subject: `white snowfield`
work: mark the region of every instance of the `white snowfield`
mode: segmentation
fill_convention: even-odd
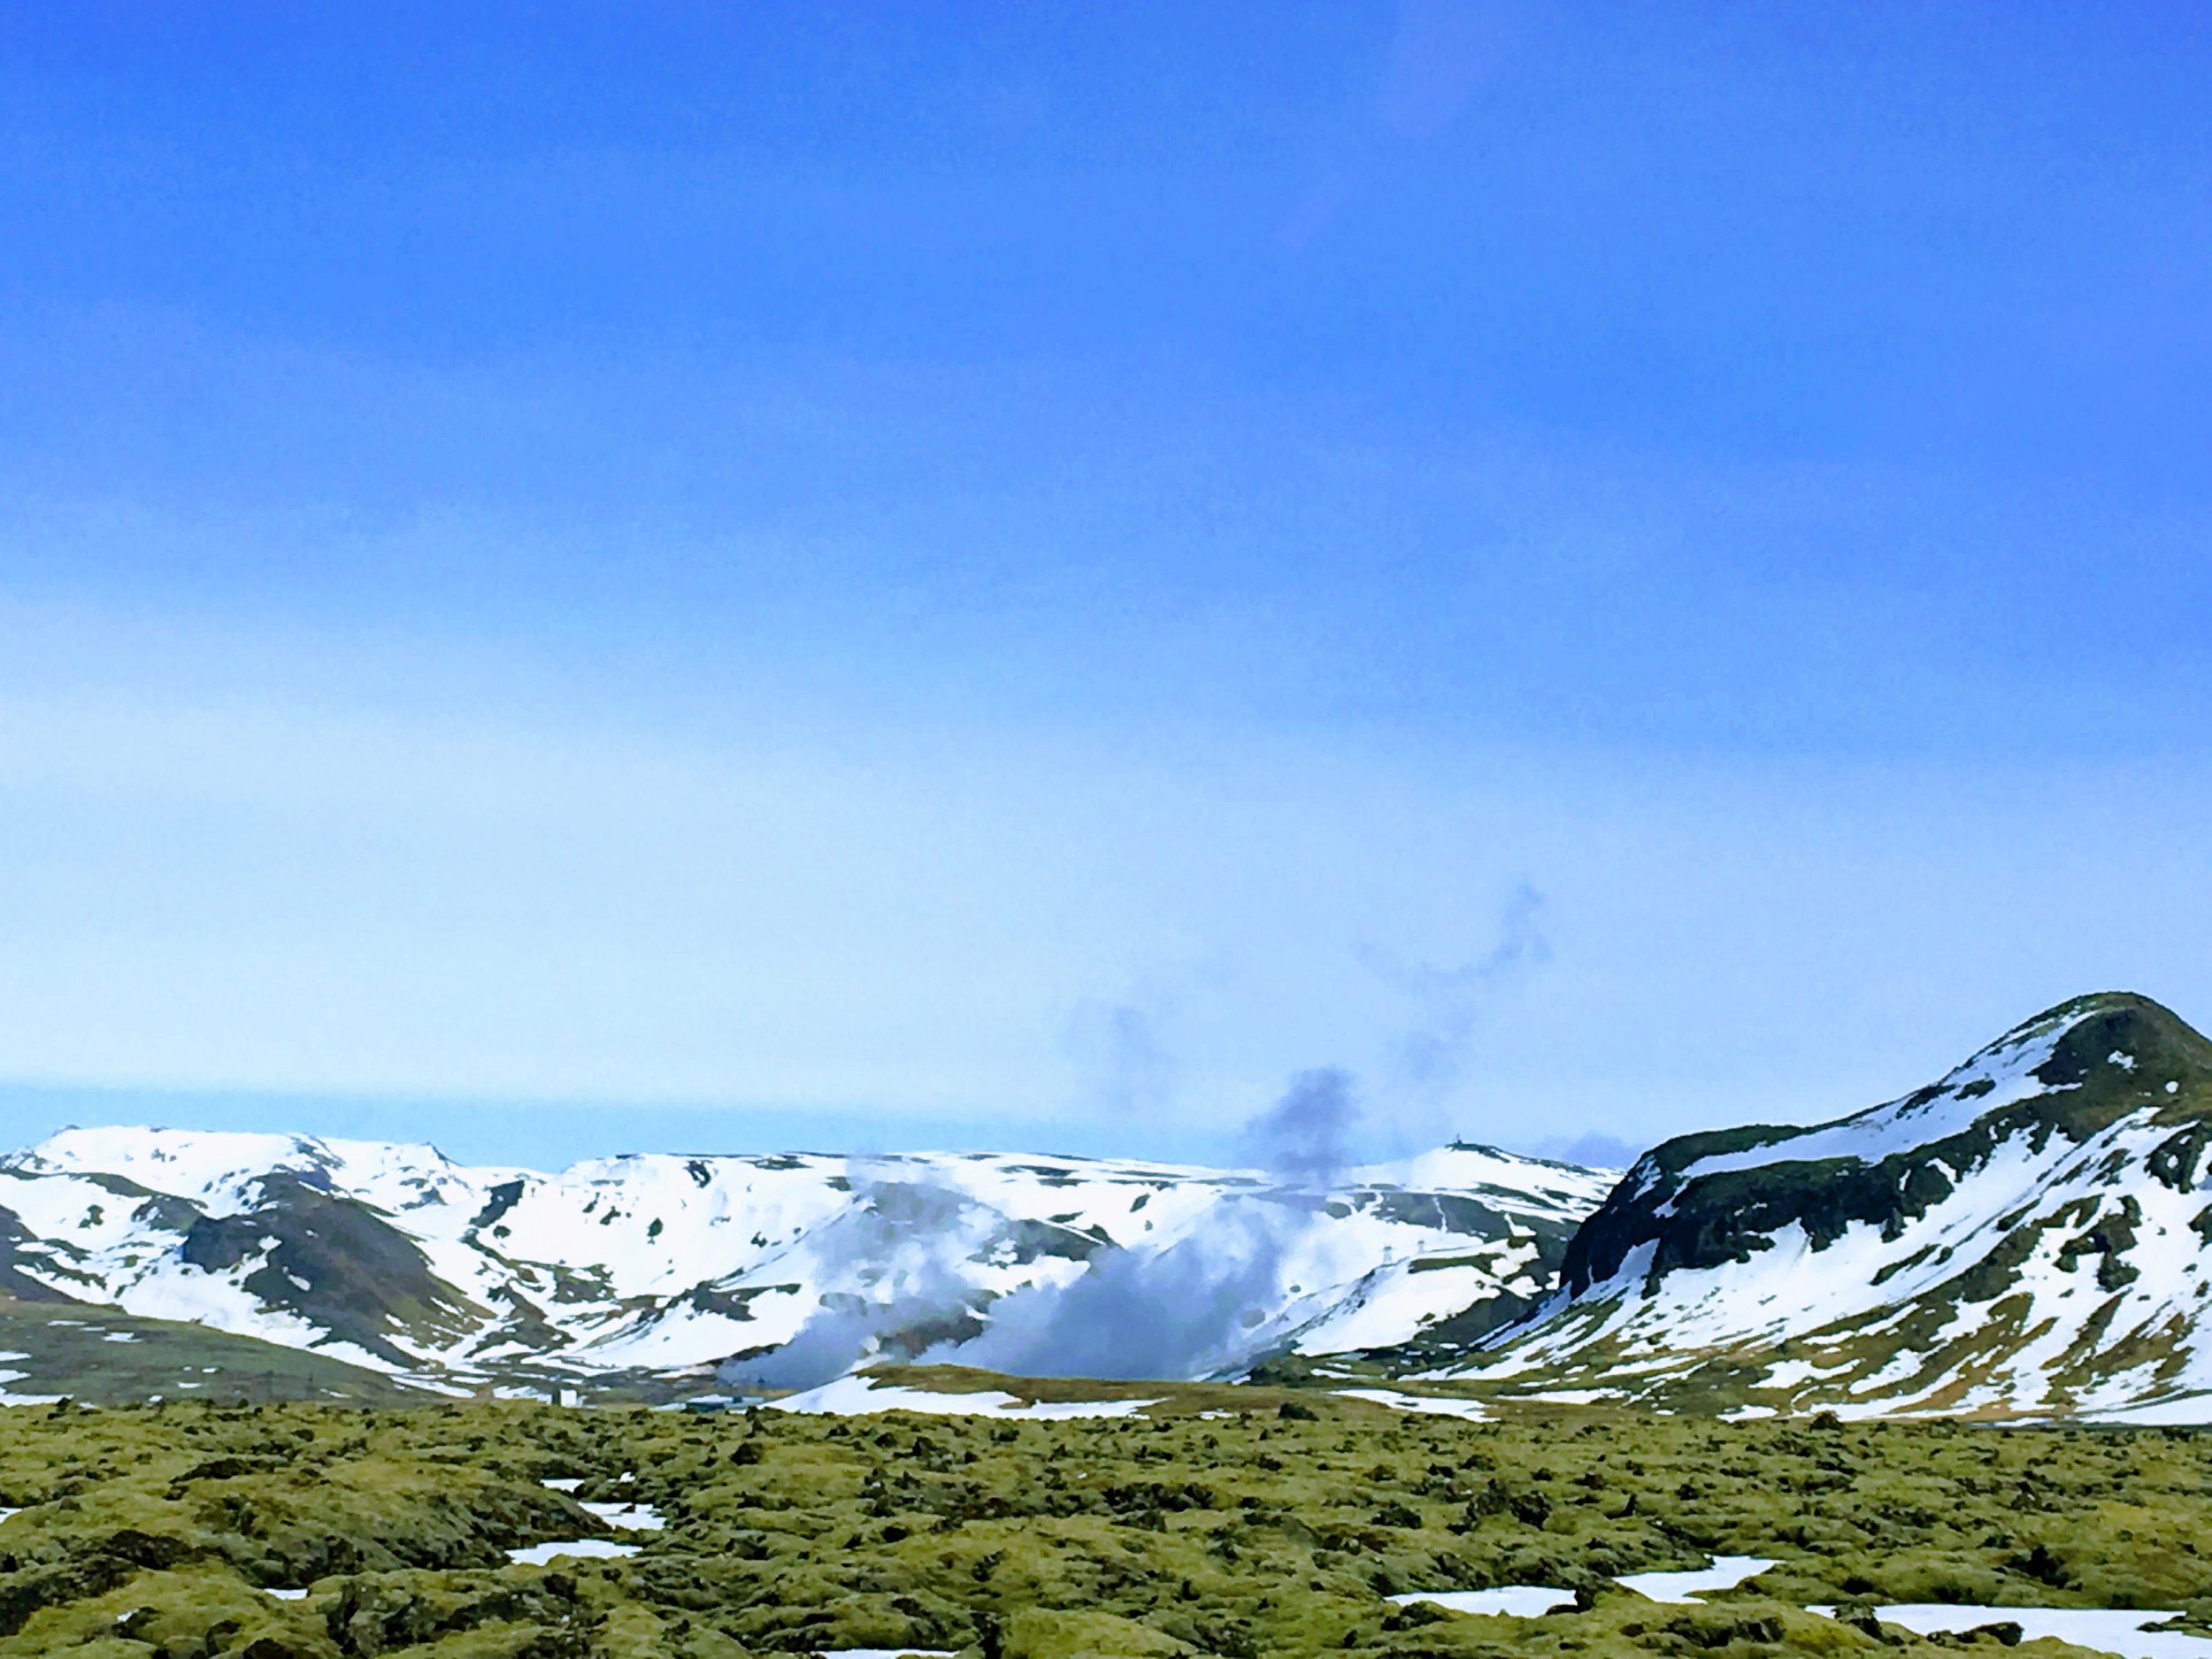
[[[976,1416],[1037,1421],[1126,1417],[1160,1402],[1156,1399],[1059,1402],[1024,1402],[1002,1392],[942,1393],[880,1383],[862,1375],[847,1375],[821,1386],[772,1402],[772,1409],[805,1414],[847,1416],[868,1415],[896,1410],[941,1416]]]
[[[1471,1421],[1482,1420],[1489,1415],[1480,1401],[1444,1396],[1409,1394],[1398,1390],[1366,1387],[1348,1387],[1333,1391],[1343,1397],[1358,1399],[1398,1410],[1418,1414],[1448,1416]]]
[[[1778,1563],[1771,1559],[1748,1556],[1718,1556],[1706,1568],[1684,1571],[1657,1571],[1622,1576],[1614,1582],[1656,1601],[1686,1605],[1707,1593],[1732,1589]],[[1422,1601],[1462,1613],[1534,1618],[1558,1608],[1573,1609],[1575,1593],[1553,1586],[1516,1585],[1483,1589],[1393,1594],[1387,1600],[1401,1606]]]
[[[544,1566],[559,1558],[618,1558],[636,1554],[641,1546],[595,1539],[582,1539],[549,1542],[508,1549],[507,1558],[513,1563]]]
[[[1307,1353],[1396,1343],[1497,1292],[1540,1293],[1536,1230],[1560,1235],[1601,1201],[1615,1176],[1463,1146],[1340,1174],[1324,1193],[1248,1171],[1018,1154],[634,1156],[585,1162],[557,1173],[456,1164],[428,1145],[127,1127],[69,1130],[0,1161],[0,1205],[23,1222],[16,1270],[69,1297],[316,1351],[449,1390],[502,1380],[544,1389],[565,1374],[686,1370],[779,1349],[817,1319],[850,1317],[860,1331],[856,1364],[912,1353],[881,1348],[886,1331],[985,1325],[994,1302],[1017,1290],[1055,1294],[1104,1260],[1262,1235],[1272,1282],[1239,1339],[1252,1353],[1292,1345]],[[302,1213],[327,1202],[346,1209],[345,1226],[308,1227]],[[1450,1262],[1434,1273],[1409,1271],[1425,1258]]]
[[[638,1502],[583,1502],[580,1506],[604,1524],[625,1530],[641,1531],[658,1531],[665,1529],[665,1518],[652,1506]]]
[[[1912,1096],[1871,1108],[1831,1125],[1742,1150],[1698,1160],[1681,1171],[1685,1180],[1722,1171],[1785,1163],[1846,1158],[1867,1164],[1956,1134],[1992,1110],[2078,1086],[2047,1086],[2032,1074],[2047,1060],[2066,1027],[2008,1035],[1941,1079],[1935,1097],[1916,1103]]]
[[[1774,1559],[1752,1556],[1722,1555],[1703,1569],[1673,1571],[1654,1571],[1620,1576],[1615,1582],[1655,1601],[1685,1605],[1706,1594],[1736,1587],[1779,1563]]]
[[[1962,1633],[1988,1624],[2008,1623],[2019,1625],[2024,1640],[2051,1638],[2089,1649],[2121,1655],[2123,1659],[2212,1659],[2212,1640],[2182,1632],[2154,1631],[2146,1627],[2177,1617],[2173,1611],[2131,1609],[2036,1609],[1942,1603],[1885,1605],[1873,1609],[1877,1619],[1925,1635],[1944,1632]],[[1816,1605],[1807,1610],[1832,1617],[1834,1608]]]
[[[1428,1603],[1455,1612],[1481,1616],[1532,1618],[1541,1617],[1556,1608],[1573,1609],[1575,1602],[1574,1592],[1552,1586],[1514,1585],[1476,1590],[1463,1590],[1395,1594],[1386,1598],[1395,1605]]]
[[[2155,1121],[2174,1080],[2143,1078],[2147,1102],[2078,1144],[2056,1131],[2017,1130],[1967,1156],[1931,1156],[1949,1190],[1916,1216],[1901,1216],[1892,1230],[1857,1221],[1818,1248],[1797,1221],[1757,1234],[1744,1260],[1650,1276],[1656,1246],[1638,1244],[1613,1273],[1571,1299],[1562,1294],[1490,1350],[1435,1374],[1472,1375],[1549,1399],[1633,1400],[1705,1359],[1733,1354],[1763,1355],[1764,1376],[1736,1416],[1827,1408],[1847,1417],[1924,1411],[2039,1414],[2139,1423],[2212,1421],[2212,1345],[2196,1322],[2212,1295],[2212,1156],[2182,1178],[2170,1144],[2188,1125]],[[1946,1077],[1933,1095],[1891,1102],[1829,1125],[1688,1164],[1658,1213],[1663,1217],[1692,1179],[1839,1157],[1864,1165],[1949,1139],[1993,1110],[2044,1097],[2061,1099],[2078,1084],[2046,1085],[2033,1075],[2071,1027],[2101,1011],[2093,1002],[2069,1018],[2023,1026]],[[1647,1194],[1670,1178],[1649,1155],[1631,1170],[1623,1191]],[[1978,1345],[1976,1381],[1962,1389],[1941,1354]],[[1993,1262],[1987,1289],[1958,1281],[1970,1269]],[[2106,1063],[2134,1075],[2135,1056],[2115,1051]]]
[[[1925,1635],[1944,1632],[1964,1633],[1986,1625],[2007,1623],[2018,1625],[2024,1640],[2053,1639],[2128,1659],[2212,1659],[2212,1640],[2185,1632],[2147,1628],[2177,1617],[2170,1610],[2019,1608],[1946,1603],[1884,1605],[1872,1609],[1877,1619]],[[1387,1598],[1396,1605],[1426,1602],[1457,1613],[1532,1618],[1575,1604],[1572,1592],[1552,1586],[1515,1585],[1480,1590],[1401,1594]],[[1709,1568],[1693,1572],[1629,1574],[1616,1582],[1662,1602],[1686,1602],[1705,1593],[1732,1588],[1776,1563],[1760,1557],[1718,1557]],[[1835,1608],[1816,1605],[1805,1611],[1832,1618]]]

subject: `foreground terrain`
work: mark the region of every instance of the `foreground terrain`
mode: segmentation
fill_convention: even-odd
[[[1549,1409],[1480,1423],[1402,1412],[1342,1395],[1232,1385],[1047,1391],[1001,1383],[1021,1397],[995,1416],[710,1414],[486,1402],[376,1409],[331,1404],[13,1407],[1,1414],[0,1659],[65,1653],[98,1659],[400,1655],[439,1659],[933,1650],[978,1655],[1709,1654],[1996,1653],[1998,1635],[1926,1640],[1865,1616],[1877,1602],[2211,1609],[2212,1433],[1797,1420],[1728,1424],[1614,1410]],[[1661,1604],[1612,1582],[1638,1570],[1701,1567],[1715,1554],[1766,1556],[1778,1564],[1705,1603]],[[1581,1608],[1521,1620],[1394,1604],[1394,1594],[1536,1584],[1576,1593]],[[516,1563],[508,1553],[566,1539],[635,1552]]]

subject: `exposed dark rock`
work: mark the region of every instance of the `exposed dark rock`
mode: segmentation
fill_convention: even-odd
[[[1565,1251],[1562,1280],[1571,1294],[1613,1277],[1638,1248],[1651,1247],[1647,1283],[1674,1271],[1747,1262],[1786,1227],[1801,1225],[1812,1248],[1823,1249],[1855,1224],[1872,1225],[1889,1239],[1950,1195],[1961,1176],[1984,1164],[1997,1146],[2017,1136],[2039,1151],[2055,1137],[2078,1144],[2130,1113],[2148,1110],[2177,1130],[2150,1160],[2150,1173],[2172,1184],[2187,1181],[2212,1133],[2212,1044],[2161,1006],[2138,995],[2116,995],[2076,1000],[2027,1023],[2004,1041],[2070,1020],[2033,1075],[2052,1091],[1988,1110],[1960,1129],[1870,1162],[1832,1156],[1793,1159],[1791,1144],[1839,1125],[1757,1126],[1677,1137],[1647,1154],[1578,1230]],[[1978,1299],[1998,1294],[2034,1242],[2033,1232],[2016,1230],[1967,1286]],[[2106,1276],[2124,1284],[2133,1270],[2113,1264],[2133,1238],[2131,1225],[2116,1218],[2079,1252],[2107,1251]],[[1763,1157],[1750,1167],[1687,1173],[1700,1161],[1753,1150]],[[1947,1092],[1932,1085],[1899,1103],[1908,1110],[1932,1107]],[[1975,1079],[1954,1091],[1961,1101],[1983,1097]]]

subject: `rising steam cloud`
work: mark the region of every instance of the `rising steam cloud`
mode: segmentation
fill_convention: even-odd
[[[857,1202],[842,1223],[817,1235],[817,1260],[825,1279],[887,1282],[895,1294],[829,1297],[787,1345],[722,1368],[726,1383],[799,1389],[826,1382],[879,1353],[913,1358],[918,1333],[930,1345],[918,1357],[1032,1376],[1172,1379],[1235,1373],[1259,1357],[1284,1334],[1266,1323],[1289,1296],[1285,1265],[1300,1234],[1349,1166],[1362,1114],[1352,1074],[1338,1067],[1300,1071],[1279,1099],[1245,1123],[1236,1141],[1240,1160],[1262,1178],[1217,1200],[1191,1233],[1159,1248],[1106,1247],[1071,1283],[1027,1286],[979,1309],[971,1286],[910,1248],[918,1223],[941,1229],[952,1217],[911,1214],[924,1190],[900,1184],[884,1169],[855,1175]],[[1480,1023],[1500,990],[1550,955],[1540,926],[1542,895],[1524,883],[1507,902],[1495,943],[1460,965],[1410,964],[1364,951],[1365,964],[1413,1001],[1417,1018],[1393,1054],[1394,1082],[1416,1095],[1434,1097],[1458,1081],[1470,1063]],[[1102,1107],[1118,1112],[1157,1106],[1166,1095],[1173,1067],[1150,1015],[1133,1004],[1096,1002],[1081,1005],[1064,1035]],[[933,1190],[934,1202],[960,1204],[959,1195]]]
[[[1064,1287],[1034,1286],[1017,1292],[995,1305],[987,1328],[974,1339],[933,1351],[926,1357],[1031,1376],[1174,1379],[1216,1374],[1241,1367],[1266,1339],[1259,1326],[1282,1298],[1285,1256],[1308,1214],[1348,1161],[1348,1140],[1360,1117],[1348,1072],[1326,1067],[1300,1073],[1279,1101],[1247,1124],[1239,1141],[1248,1159],[1272,1179],[1254,1190],[1232,1194],[1206,1212],[1199,1230],[1159,1251],[1112,1248],[1094,1258],[1083,1276]]]
[[[855,1158],[846,1164],[856,1202],[836,1222],[817,1231],[809,1241],[818,1277],[827,1282],[874,1280],[888,1286],[891,1294],[829,1294],[789,1341],[761,1354],[726,1360],[717,1372],[725,1386],[804,1390],[830,1381],[891,1346],[898,1358],[912,1358],[914,1333],[933,1331],[972,1316],[970,1286],[941,1265],[933,1252],[916,1243],[956,1228],[967,1201],[956,1193],[899,1180],[895,1164]]]
[[[1482,1022],[1502,994],[1551,957],[1550,947],[1541,926],[1545,899],[1532,885],[1522,881],[1504,905],[1495,941],[1486,952],[1455,965],[1405,962],[1373,948],[1361,950],[1361,961],[1379,978],[1409,998],[1414,1007],[1414,1022],[1395,1044],[1392,1060],[1397,1079],[1411,1095],[1431,1102],[1447,1094],[1468,1074]]]

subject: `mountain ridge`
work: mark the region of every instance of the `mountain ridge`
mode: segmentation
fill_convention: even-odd
[[[2211,1411],[2212,1174],[2212,1041],[2144,995],[2099,992],[2045,1010],[1920,1089],[1823,1123],[1711,1130],[1663,1141],[1616,1176],[1459,1141],[1392,1165],[1282,1172],[1023,1153],[623,1155],[553,1171],[460,1165],[432,1147],[308,1137],[134,1129],[68,1130],[0,1161],[0,1286],[12,1350],[107,1309],[104,1340],[176,1342],[196,1326],[222,1336],[232,1371],[256,1345],[306,1357],[277,1366],[341,1397],[393,1388],[451,1393],[809,1387],[868,1365],[916,1363],[1041,1376],[1271,1378],[1336,1386],[1386,1379],[1497,1402],[1609,1401],[1707,1411],[1962,1412],[2010,1416]]]
[[[1803,1128],[1763,1125],[1674,1138],[1643,1155],[1581,1227],[1563,1256],[1561,1286],[1544,1307],[1450,1370],[1517,1389],[1762,1409],[1962,1409],[2017,1414],[2135,1408],[2212,1394],[2212,1329],[2200,1343],[2196,1319],[2211,1289],[2212,1197],[2200,1166],[2212,1138],[2212,1044],[2160,1003],[2130,992],[2074,998],[2020,1024],[1934,1083],[1879,1106]]]
[[[1612,1223],[1653,1191],[1678,1191],[1696,1170],[1707,1179],[1780,1164],[1825,1164],[1876,1172],[1901,1159],[1920,1177],[1930,1175],[1929,1156],[1968,1162],[2011,1133],[2060,1133],[2077,1144],[2134,1107],[2186,1111],[2197,1122],[2212,1114],[2212,1044],[2162,1006],[2133,993],[2102,993],[2070,1000],[2015,1027],[1940,1079],[1905,1096],[1830,1122],[1801,1126],[1752,1125],[1672,1138],[1645,1153],[1570,1245],[1563,1273],[1571,1295],[1616,1271],[1627,1247]],[[1856,1180],[1839,1168],[1822,1190],[1821,1229],[1831,1237],[1839,1218],[1871,1219],[1886,1207],[1875,1195],[1881,1183]],[[1671,1230],[1653,1266],[1701,1265],[1710,1240],[1686,1241]],[[1908,1179],[1897,1195],[1910,1214],[1939,1199],[1941,1181]],[[2116,1069],[2090,1055],[2128,1053],[2135,1065]],[[2008,1056],[2035,1059],[2033,1066],[2001,1064]],[[2188,1074],[2193,1086],[2185,1093],[2172,1070]],[[2045,1034],[2055,1038],[2047,1052],[2032,1047]],[[2070,1098],[2094,1080],[2106,1086]]]
[[[1463,1145],[1331,1178],[1030,1154],[635,1155],[585,1161],[559,1172],[462,1166],[431,1147],[300,1136],[75,1128],[0,1160],[0,1271],[41,1303],[112,1306],[137,1317],[199,1323],[434,1389],[557,1388],[734,1370],[761,1386],[807,1386],[872,1358],[972,1357],[969,1348],[1049,1362],[1054,1346],[1119,1316],[1157,1363],[1220,1372],[1348,1321],[1365,1339],[1392,1340],[1494,1294],[1540,1295],[1578,1218],[1601,1199],[1611,1176]],[[1178,1330],[1128,1304],[1159,1296],[1190,1298],[1193,1316]]]

